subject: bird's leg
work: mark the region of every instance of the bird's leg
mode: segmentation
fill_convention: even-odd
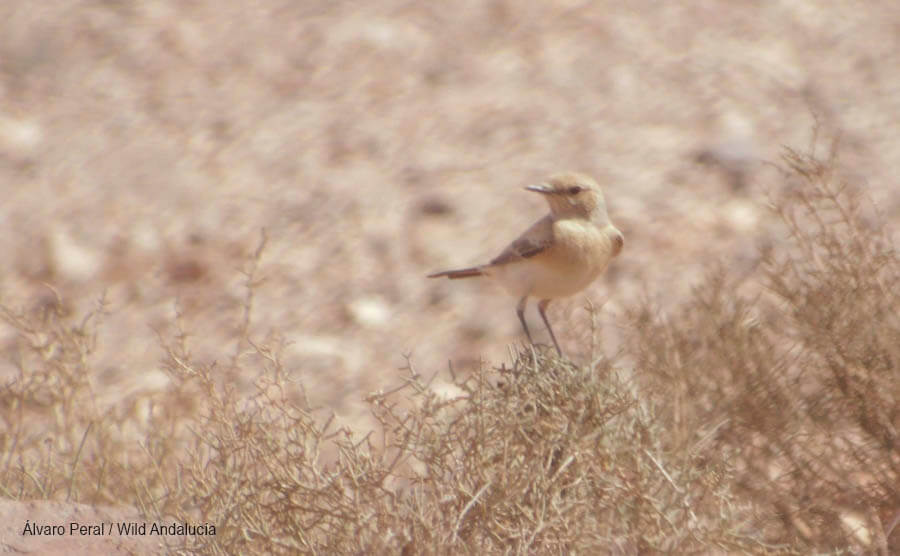
[[[542,299],[538,304],[539,312],[549,332],[559,356],[562,357],[562,353],[549,322],[545,313],[545,311],[550,302],[550,299]]]
[[[529,341],[532,345],[534,344],[525,320],[524,312],[526,307],[527,296],[523,296],[520,300],[518,304],[516,309],[518,317]]]

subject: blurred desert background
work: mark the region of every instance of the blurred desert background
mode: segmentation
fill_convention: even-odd
[[[764,249],[786,233],[765,205],[783,182],[772,178],[784,146],[827,152],[837,140],[840,170],[862,187],[889,223],[900,217],[898,115],[900,111],[900,5],[891,0],[822,3],[803,0],[710,2],[463,1],[451,3],[399,1],[66,0],[4,0],[0,11],[0,303],[30,314],[57,310],[76,323],[93,310],[99,323],[90,365],[101,371],[93,387],[101,406],[127,405],[130,398],[166,388],[161,339],[184,333],[193,358],[216,366],[223,380],[241,388],[253,381],[234,362],[253,355],[247,341],[280,345],[285,371],[313,405],[335,413],[340,422],[365,430],[369,417],[363,397],[395,386],[407,356],[422,375],[505,361],[510,344],[523,341],[512,299],[488,281],[428,281],[428,272],[485,262],[547,209],[542,199],[521,189],[559,170],[579,170],[593,175],[604,188],[611,218],[626,236],[625,249],[603,277],[582,294],[550,306],[550,316],[563,348],[576,362],[591,358],[590,301],[597,307],[599,350],[614,353],[629,332],[622,319],[634,303],[649,299],[663,308],[684,295],[715,265],[750,274]],[[17,372],[19,331],[0,322],[0,381]],[[540,342],[548,339],[532,304],[527,315]]]
[[[183,355],[185,384],[202,372],[226,389],[252,394],[257,377],[246,370],[276,366],[277,385],[321,418],[363,435],[374,423],[366,395],[399,387],[409,364],[440,389],[449,375],[502,364],[523,340],[513,300],[488,281],[427,280],[428,272],[485,262],[547,210],[543,200],[521,189],[563,169],[590,173],[603,185],[611,218],[625,235],[625,251],[588,291],[550,306],[550,318],[565,352],[578,364],[615,356],[628,341],[633,311],[647,303],[663,312],[686,298],[714,268],[728,269],[730,286],[751,298],[762,287],[754,275],[762,254],[791,235],[767,203],[784,197],[792,183],[775,168],[786,147],[822,155],[868,200],[872,217],[894,226],[900,216],[898,116],[900,112],[900,4],[893,0],[817,2],[796,0],[710,2],[464,1],[460,2],[235,0],[5,0],[0,3],[0,369],[9,434],[1,430],[4,497],[136,504],[188,482],[146,468],[130,486],[136,461],[154,461],[169,470],[188,469],[156,424],[178,421],[158,408],[183,405],[188,416],[197,400],[164,398],[192,390],[171,384]],[[22,510],[38,520],[107,518],[52,504],[42,510],[8,506],[3,546],[50,551],[20,535]],[[192,490],[156,512],[220,520],[215,500],[195,507]],[[459,490],[455,533],[484,487]],[[884,536],[897,525],[896,503],[884,503]],[[61,543],[58,554],[94,553],[98,546]],[[549,340],[532,304],[527,315],[539,342]],[[186,461],[212,462],[200,442]],[[79,462],[95,492],[75,481]],[[815,538],[799,520],[787,529]],[[225,469],[219,483],[243,478]],[[873,529],[848,529],[860,539]],[[688,474],[703,467],[686,459]]]

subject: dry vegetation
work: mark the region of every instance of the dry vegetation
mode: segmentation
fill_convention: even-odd
[[[60,301],[29,312],[3,305],[2,320],[17,331],[16,376],[0,389],[0,497],[133,504],[149,518],[216,523],[217,537],[169,537],[170,549],[213,554],[317,553],[322,554],[647,553],[784,553],[897,552],[900,548],[900,260],[880,219],[857,187],[840,176],[836,160],[788,151],[782,164],[784,197],[771,200],[788,233],[765,247],[763,261],[751,275],[737,276],[727,268],[713,269],[691,298],[664,312],[647,304],[632,309],[622,353],[578,365],[556,359],[543,349],[515,351],[509,364],[451,377],[455,386],[439,393],[409,363],[396,390],[367,399],[379,426],[369,433],[331,426],[327,410],[312,408],[296,391],[280,359],[281,339],[251,335],[253,293],[264,287],[255,277],[264,240],[244,271],[245,308],[235,345],[223,346],[218,365],[194,360],[190,332],[178,317],[154,339],[164,348],[169,391],[133,397],[106,410],[93,397],[102,376],[92,362],[95,336],[104,323],[103,302],[88,315],[65,315]],[[742,280],[759,281],[763,293],[750,297],[736,293]],[[230,385],[234,375],[256,378],[249,396]]]
[[[898,263],[900,142],[892,115],[900,113],[900,5],[894,0],[818,3],[801,0],[712,2],[463,0],[459,2],[268,0],[4,1],[0,1],[0,496],[0,551],[53,554],[52,539],[69,556],[107,552],[90,539],[24,537],[21,519],[64,520],[88,511],[216,523],[218,536],[162,537],[169,549],[208,553],[900,553],[900,507],[897,492]],[[626,236],[626,250],[584,294],[552,304],[550,316],[570,365],[529,349],[505,354],[522,333],[511,300],[486,280],[460,284],[423,279],[427,272],[488,259],[546,209],[521,187],[567,168],[591,173],[603,185],[613,220]],[[802,145],[808,138],[812,113],[823,136],[841,134],[840,158],[787,151],[776,168],[782,145]],[[110,550],[141,552],[150,544],[117,546],[140,539],[110,538]],[[584,299],[604,303],[586,317]]]

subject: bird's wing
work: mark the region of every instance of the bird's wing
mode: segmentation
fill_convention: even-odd
[[[501,265],[515,262],[538,255],[550,247],[553,242],[552,224],[553,220],[548,215],[534,224],[490,262],[489,266]]]

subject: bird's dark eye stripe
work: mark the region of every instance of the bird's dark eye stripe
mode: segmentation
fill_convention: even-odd
[[[570,194],[576,194],[582,191],[582,188],[579,186],[573,186],[569,187],[567,192]]]

